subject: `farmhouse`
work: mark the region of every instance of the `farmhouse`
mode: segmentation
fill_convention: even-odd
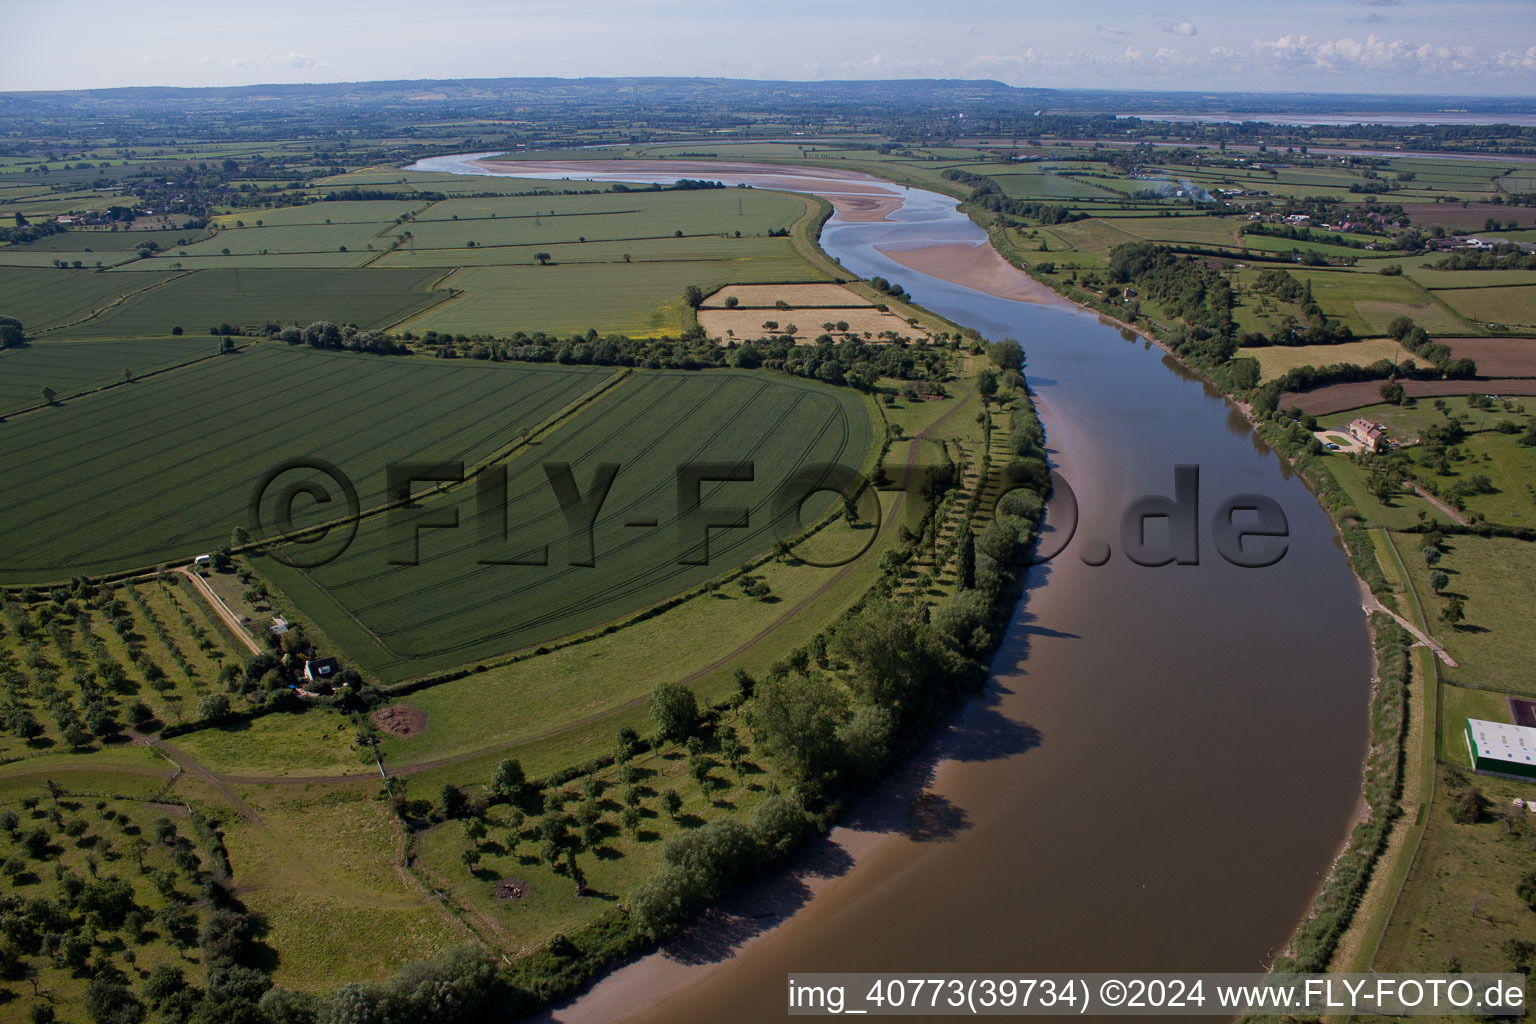
[[[304,678],[311,683],[326,682],[333,678],[339,671],[339,664],[334,658],[326,657],[324,658],[312,658],[306,662],[303,672]]]
[[[1465,724],[1464,736],[1467,743],[1472,768],[1475,772],[1503,775],[1536,780],[1536,728],[1469,718]]]
[[[1385,450],[1389,444],[1389,439],[1383,425],[1362,418],[1358,418],[1351,422],[1349,429],[1350,434],[1363,444],[1375,451]]]

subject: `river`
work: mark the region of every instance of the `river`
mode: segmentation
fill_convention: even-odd
[[[875,794],[791,871],[740,895],[693,933],[613,973],[550,1020],[752,1021],[782,1018],[786,977],[796,971],[1259,971],[1281,947],[1310,904],[1360,807],[1361,770],[1367,747],[1371,657],[1360,595],[1332,526],[1307,490],[1229,404],[1148,343],[1064,302],[1021,302],[907,269],[880,251],[984,242],[984,235],[943,195],[877,183],[903,203],[884,220],[831,220],[821,246],[854,273],[897,280],[922,305],[988,336],[1021,340],[1054,463],[1078,495],[1082,522],[1065,554],[1027,574],[1027,593],[991,666],[989,686],[934,739],[929,755]],[[1150,568],[1131,563],[1120,550],[1120,513],[1138,495],[1172,493],[1175,464],[1200,466],[1201,563]],[[1225,563],[1210,546],[1210,516],[1221,501],[1242,491],[1270,496],[1285,510],[1290,549],[1272,568],[1244,569]],[[700,175],[694,165],[645,161],[643,167],[584,163],[582,175],[557,167],[544,175],[641,181]],[[786,168],[736,169],[718,164],[710,179],[785,184]],[[419,169],[486,172],[470,155],[425,161]],[[868,178],[848,187],[820,178],[801,187],[829,194],[865,193]],[[1097,537],[1111,542],[1113,557],[1095,568],[1080,557]],[[496,169],[530,177],[526,163]]]

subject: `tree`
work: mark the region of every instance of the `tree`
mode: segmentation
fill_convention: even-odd
[[[699,725],[699,713],[697,700],[693,692],[685,686],[665,682],[658,685],[651,696],[649,705],[652,718],[662,739],[684,742]]]
[[[1454,628],[1465,620],[1465,600],[1458,595],[1452,595],[1447,601],[1441,612],[1441,619]]]
[[[464,793],[451,783],[444,783],[440,790],[439,799],[445,818],[454,819],[462,817],[468,809],[468,800]]]
[[[494,773],[490,789],[493,796],[516,803],[521,800],[525,792],[526,780],[524,771],[519,761],[515,759],[504,759],[498,765]]]
[[[998,380],[996,372],[989,368],[984,368],[977,373],[975,380],[977,390],[985,402],[991,400],[996,394],[998,387]]]
[[[990,346],[990,353],[991,360],[999,370],[1021,372],[1026,364],[1026,355],[1021,345],[1015,339],[1009,338]]]
[[[704,300],[704,295],[701,289],[695,285],[690,285],[684,288],[683,296],[685,303],[692,309],[698,309],[702,304]]]
[[[86,1012],[96,1024],[137,1024],[145,1019],[146,1013],[144,1006],[125,985],[98,977],[90,983],[86,991],[84,1005]]]
[[[45,404],[53,404],[55,400],[57,392],[50,386],[43,386],[40,393]]]
[[[1519,897],[1532,911],[1536,913],[1536,869],[1524,875],[1517,884],[1516,892]]]
[[[675,789],[669,788],[662,793],[662,807],[670,817],[676,819],[683,806],[683,801]]]
[[[481,854],[478,849],[470,848],[463,850],[460,856],[461,861],[472,874],[481,859]]]
[[[220,720],[229,715],[231,708],[228,697],[222,694],[209,694],[200,698],[197,706],[198,720],[212,722]]]
[[[958,536],[957,577],[957,587],[962,590],[975,589],[975,565],[976,561],[975,540],[969,522],[965,521],[961,526]]]
[[[540,266],[547,266],[551,259],[551,254],[547,252],[538,252],[534,254],[534,258]]]
[[[1452,811],[1453,820],[1461,824],[1474,824],[1481,820],[1487,801],[1480,791],[1474,787],[1466,789],[1458,796],[1456,804]]]
[[[25,342],[25,336],[22,322],[14,317],[0,316],[0,348],[19,346]]]
[[[1443,571],[1437,570],[1429,574],[1429,583],[1433,591],[1437,594],[1441,594],[1449,584],[1449,577],[1447,573]]]
[[[639,736],[633,727],[627,725],[620,728],[617,733],[615,751],[615,761],[621,765],[633,758],[639,747]]]
[[[842,747],[837,731],[847,713],[847,701],[843,691],[819,673],[801,677],[771,676],[759,683],[754,697],[751,718],[752,729],[766,747],[777,756],[785,773],[799,783],[814,788],[822,787],[834,778],[842,762]]]

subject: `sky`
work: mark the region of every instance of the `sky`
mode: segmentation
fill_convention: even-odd
[[[0,70],[0,91],[152,85],[203,86],[459,77],[691,76],[804,80],[919,78],[993,79],[1021,87],[1536,96],[1536,3],[1531,0],[1175,0],[1070,0],[966,0],[962,2],[849,0],[459,0],[439,5],[413,0],[264,0],[260,3],[94,0],[0,0],[0,17],[8,42]]]

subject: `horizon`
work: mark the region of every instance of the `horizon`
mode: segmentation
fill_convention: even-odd
[[[49,44],[18,47],[0,71],[0,91],[67,91],[110,88],[331,84],[378,81],[381,63],[412,62],[411,80],[578,77],[584,68],[601,69],[606,77],[693,77],[796,82],[929,79],[992,80],[1022,88],[1227,92],[1239,80],[1251,92],[1526,98],[1536,73],[1536,22],[1528,5],[1512,0],[1474,0],[1451,7],[1415,0],[1300,0],[1283,9],[1193,0],[1156,11],[1122,0],[1082,0],[1069,15],[1047,6],[980,0],[959,17],[907,0],[871,13],[846,1],[814,4],[792,0],[771,10],[731,4],[702,13],[676,0],[580,0],[554,12],[526,3],[500,4],[474,0],[427,20],[405,0],[313,6],[293,0],[272,0],[256,19],[220,9],[191,19],[168,0],[147,0],[131,9],[97,0],[64,7],[31,5],[11,14],[11,38]],[[402,18],[409,18],[412,46],[403,52],[395,36]]]
[[[1065,94],[1107,94],[1156,97],[1197,96],[1208,100],[1229,97],[1279,98],[1284,97],[1448,101],[1494,101],[1502,103],[1524,99],[1536,104],[1536,93],[1471,93],[1336,91],[1289,89],[1150,89],[1014,84],[990,77],[919,77],[802,79],[711,75],[625,75],[523,75],[399,78],[354,78],[294,81],[264,81],[211,85],[151,84],[35,89],[0,89],[0,95],[38,95],[139,90],[168,90],[189,92],[230,89],[299,89],[329,86],[490,82],[593,82],[649,80],[663,82],[717,81],[771,85],[784,84],[836,86],[881,83],[945,83],[990,84],[1021,91],[1047,91]]]

